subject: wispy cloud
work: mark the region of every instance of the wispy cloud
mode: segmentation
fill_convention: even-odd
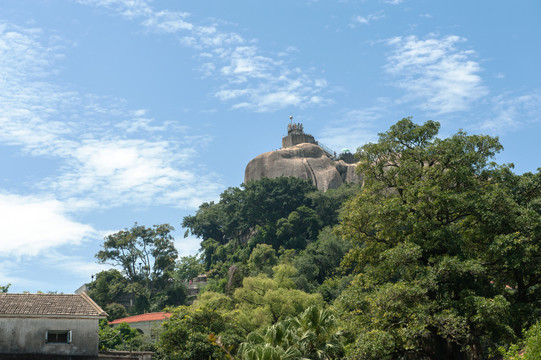
[[[466,39],[452,35],[443,37],[430,36],[426,39],[420,39],[415,36],[399,37],[392,38],[387,42],[394,50],[387,60],[386,71],[398,79],[395,84],[406,91],[403,101],[417,101],[417,107],[439,114],[467,110],[472,103],[488,94],[488,90],[483,84],[480,76],[481,68],[478,62],[474,60],[475,54],[471,49],[459,49],[459,45],[465,43]]]
[[[118,15],[138,22],[149,32],[175,34],[183,45],[191,47],[197,51],[202,60],[201,71],[204,78],[212,77],[224,82],[214,94],[220,101],[231,104],[232,109],[244,108],[260,112],[279,110],[289,106],[301,107],[331,102],[324,93],[327,84],[325,80],[313,74],[312,70],[301,69],[288,63],[282,52],[275,54],[266,54],[254,44],[253,39],[246,39],[240,34],[219,28],[217,24],[207,25],[199,25],[190,21],[190,13],[164,10],[156,10],[150,6],[149,1],[139,0],[78,0],[82,4],[91,5],[108,11],[114,15]],[[374,15],[370,20],[375,20],[378,15]]]
[[[122,99],[114,99],[68,91],[54,83],[55,61],[59,58],[57,45],[50,45],[46,34],[38,29],[24,29],[4,24],[0,28],[0,81],[0,144],[20,147],[29,156],[45,156],[59,159],[62,164],[54,175],[37,182],[36,192],[47,192],[77,211],[84,208],[101,207],[111,207],[129,204],[144,206],[150,204],[163,204],[192,208],[202,199],[213,197],[220,186],[217,176],[196,165],[192,159],[199,147],[185,132],[185,127],[177,126],[170,122],[158,122],[151,118],[145,109],[130,110]]]
[[[56,51],[59,47],[54,44],[47,44],[50,42],[39,29],[25,29],[0,23],[0,130],[0,141],[5,144],[22,146],[26,152],[36,153],[50,153],[55,151],[62,136],[68,136],[71,131],[69,125],[59,119],[67,113],[66,108],[70,104],[77,101],[74,93],[63,91],[45,81],[52,70],[52,65],[58,57]]]
[[[404,0],[383,0],[383,2],[388,4],[395,5],[401,4]]]
[[[377,139],[377,131],[382,129],[379,121],[383,119],[387,113],[386,107],[378,106],[362,109],[358,109],[347,111],[340,119],[333,122],[328,126],[322,130],[321,135],[318,137],[322,143],[337,151],[347,148],[354,152],[359,147],[366,143]]]
[[[48,268],[63,272],[69,272],[77,277],[89,279],[91,274],[95,274],[101,271],[106,270],[111,268],[111,265],[105,264],[100,264],[87,258],[76,255],[68,255],[57,249],[51,249],[41,256],[43,262]],[[55,288],[55,282],[53,278],[50,288]]]
[[[353,27],[359,24],[364,25],[368,25],[375,21],[385,17],[385,16],[382,12],[379,12],[371,14],[364,16],[358,15],[353,17],[352,20],[353,21],[351,25]]]
[[[142,206],[154,204],[171,205],[184,208],[191,208],[202,199],[212,197],[219,189],[219,182],[207,175],[205,169],[199,168],[189,159],[195,155],[195,148],[184,148],[170,141],[129,140],[113,139],[105,141],[95,140],[84,141],[75,149],[62,174],[58,177],[46,179],[41,187],[51,189],[65,199],[83,197],[96,200],[97,205],[110,207],[131,204]],[[93,206],[90,201],[87,206]]]
[[[535,122],[539,122],[541,118],[541,91],[537,90],[527,94],[519,95],[508,93],[501,94],[491,99],[492,107],[492,116],[482,122],[480,128],[485,132],[500,134],[505,130],[510,130],[519,128]]]

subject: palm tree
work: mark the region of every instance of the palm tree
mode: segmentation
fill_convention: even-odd
[[[238,359],[247,360],[276,360],[280,359],[289,360],[326,360],[342,358],[343,348],[340,339],[342,334],[338,329],[336,320],[330,311],[312,306],[308,308],[300,315],[277,323],[260,332],[251,333],[248,337],[248,341],[241,344],[237,353]]]
[[[321,310],[312,305],[296,318],[291,319],[291,326],[295,328],[298,336],[298,346],[305,358],[316,360],[324,360],[341,358],[343,354],[343,347],[340,340],[342,336],[342,332],[338,330],[337,322],[335,317],[329,310],[325,309]]]
[[[244,343],[241,344],[237,353],[237,358],[244,360],[297,360],[301,359],[301,355],[299,350],[293,347],[291,347],[284,349],[278,346],[273,346],[269,344],[256,344]]]

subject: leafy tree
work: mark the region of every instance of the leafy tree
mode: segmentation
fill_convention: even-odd
[[[298,316],[291,320],[292,326],[298,334],[298,345],[297,345],[304,357],[311,359],[323,360],[330,359],[338,359],[343,357],[342,333],[334,316],[328,309],[320,309],[314,306],[311,306]]]
[[[11,285],[12,284],[8,284],[6,285],[0,285],[0,293],[7,293],[9,288]]]
[[[270,245],[281,257],[281,262],[286,262],[285,253],[290,258],[316,240],[321,229],[327,226],[335,226],[338,221],[338,212],[344,201],[360,190],[358,185],[346,186],[325,193],[318,190],[308,181],[292,177],[270,179],[266,178],[228,189],[220,195],[220,201],[202,204],[195,215],[185,217],[182,224],[187,230],[185,235],[192,234],[201,238],[202,260],[210,276],[209,289],[220,291],[230,291],[229,271],[234,264],[240,271],[236,274],[244,274],[250,271],[255,275],[260,270],[249,256],[259,254],[259,250],[253,251],[260,244]],[[303,284],[305,289],[315,290],[315,283]],[[272,264],[263,271],[269,274]],[[305,280],[306,283],[313,280]]]
[[[485,202],[480,204],[485,214],[482,231],[492,235],[487,251],[482,251],[483,258],[489,269],[495,286],[506,298],[513,305],[511,311],[512,325],[517,335],[521,334],[521,329],[528,328],[541,318],[541,307],[539,306],[541,298],[541,249],[540,245],[541,235],[541,171],[535,174],[529,173],[518,175],[513,174],[509,168],[504,168],[493,177],[498,180],[498,186],[492,192]]]
[[[320,294],[309,294],[300,290],[295,289],[293,278],[296,274],[296,270],[290,265],[283,264],[274,267],[274,278],[269,278],[263,274],[255,277],[245,277],[243,280],[243,286],[235,290],[233,297],[237,305],[238,311],[235,316],[240,326],[248,332],[251,332],[264,326],[273,324],[286,318],[297,315],[312,305],[322,305],[322,299]]]
[[[143,340],[143,336],[136,329],[131,327],[126,323],[122,323],[115,328],[107,324],[107,320],[100,320],[99,329],[99,346],[100,350],[121,350],[128,351],[137,350],[142,346]]]
[[[95,280],[92,283],[88,284],[89,290],[88,295],[99,305],[104,308],[108,305],[117,301],[118,297],[128,292],[128,282],[118,270],[114,269],[109,269],[98,273]]]
[[[333,302],[351,283],[353,279],[353,275],[344,275],[346,276],[337,275],[330,277],[326,278],[323,283],[319,286],[318,290],[322,295],[324,300],[328,303]]]
[[[380,136],[378,143],[364,145],[357,154],[361,162],[358,170],[364,174],[365,187],[343,208],[340,229],[341,236],[351,241],[353,248],[346,256],[344,266],[354,270],[355,277],[348,289],[339,297],[336,305],[342,312],[342,319],[356,339],[347,349],[349,358],[362,359],[388,359],[407,358],[424,359],[461,358],[480,359],[514,336],[510,326],[514,303],[500,290],[507,279],[495,277],[493,264],[486,262],[490,246],[497,235],[491,223],[503,223],[502,213],[488,210],[501,205],[507,209],[499,181],[503,169],[488,161],[502,148],[497,139],[489,136],[469,135],[461,131],[448,139],[437,139],[439,124],[432,121],[417,126],[408,118],[400,121]]]
[[[170,233],[174,228],[167,224],[155,225],[151,228],[147,228],[136,224],[130,229],[126,229],[107,236],[102,246],[104,250],[101,250],[95,255],[99,262],[121,267],[127,279],[131,282],[139,282],[146,285],[147,289],[151,290],[157,283],[164,281],[168,273],[174,270],[175,261],[178,255],[174,245],[173,239]]]
[[[176,306],[183,305],[188,295],[186,287],[184,283],[175,278],[170,278],[167,284],[160,290],[156,294],[151,297],[149,307],[150,312],[156,312],[161,311],[165,308],[169,306]]]
[[[161,311],[165,306],[174,305],[180,305],[184,303],[187,293],[182,281],[176,277],[175,266],[177,254],[172,237],[169,233],[174,229],[167,224],[159,225],[148,228],[136,224],[130,229],[126,229],[106,237],[102,249],[96,255],[99,262],[121,267],[122,273],[115,269],[104,271],[97,274],[96,280],[89,285],[89,294],[100,306],[105,307],[109,304],[117,302],[119,297],[128,295],[134,299],[134,306],[129,312],[141,313],[145,311]]]
[[[264,244],[258,244],[253,250],[248,261],[250,272],[254,275],[261,273],[269,275],[272,275],[272,268],[276,265],[278,260],[276,256],[276,251],[270,245]]]
[[[503,354],[505,360],[536,360],[541,358],[541,323],[536,323],[530,328],[526,331],[524,331],[524,339],[516,344],[513,344],[510,348],[506,350],[502,348],[500,350]]]
[[[108,315],[107,319],[108,321],[112,321],[121,318],[127,317],[128,315],[126,309],[123,305],[116,303],[110,303],[105,306],[105,311],[106,311]]]
[[[264,343],[262,344],[242,344],[240,349],[238,358],[244,360],[293,360],[300,359],[300,354],[299,350],[293,347],[290,347],[285,350],[280,346],[274,346]]]
[[[343,204],[350,198],[361,191],[361,184],[349,184],[345,183],[336,189],[330,189],[324,192],[320,191],[315,191],[307,194],[307,197],[311,199],[311,208],[315,210],[317,216],[323,227],[328,226],[333,226],[339,222],[339,214]]]
[[[297,285],[305,291],[312,292],[328,278],[335,274],[336,269],[338,268],[342,259],[349,249],[350,245],[348,240],[337,236],[332,232],[331,228],[327,227],[320,232],[317,241],[309,244],[294,260],[293,264],[298,270],[298,276],[296,280]]]
[[[249,333],[248,341],[241,344],[237,354],[238,358],[244,360],[266,360],[264,359],[275,360],[288,359],[295,360],[301,358],[301,351],[297,348],[298,334],[290,328],[292,323],[288,321],[283,321],[270,326],[258,332]]]
[[[176,264],[175,270],[176,278],[181,281],[187,281],[191,280],[204,272],[205,268],[204,264],[201,258],[197,255],[191,255],[187,256],[184,256],[179,259]]]
[[[316,238],[319,230],[323,226],[317,215],[316,211],[304,205],[292,212],[285,218],[279,219],[276,224],[276,238],[279,244],[285,248],[302,249],[306,247],[307,242]]]
[[[163,325],[163,331],[160,337],[158,348],[165,356],[166,359],[226,359],[226,355],[220,346],[214,342],[212,338],[219,337],[224,344],[234,346],[240,343],[242,339],[239,334],[240,331],[235,325],[233,321],[213,309],[205,307],[198,308],[181,306],[174,309],[171,317]]]

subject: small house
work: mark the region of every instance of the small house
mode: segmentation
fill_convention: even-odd
[[[18,294],[2,293],[0,297],[0,357],[17,358],[16,355],[26,358],[52,358],[56,359],[69,358],[97,358],[99,341],[98,331],[99,327],[99,320],[108,316],[86,293],[76,294]]]
[[[113,327],[118,327],[122,323],[127,323],[133,328],[137,329],[141,334],[148,335],[152,341],[156,341],[161,331],[161,326],[163,322],[171,317],[172,313],[160,312],[156,312],[152,313],[148,313],[117,319],[108,323]]]

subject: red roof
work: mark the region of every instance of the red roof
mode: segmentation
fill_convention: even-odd
[[[158,321],[165,320],[170,318],[172,314],[170,313],[158,312],[154,312],[156,313],[149,313],[132,316],[118,319],[108,323],[111,324],[119,324],[123,322],[129,323],[133,323],[147,321]]]

